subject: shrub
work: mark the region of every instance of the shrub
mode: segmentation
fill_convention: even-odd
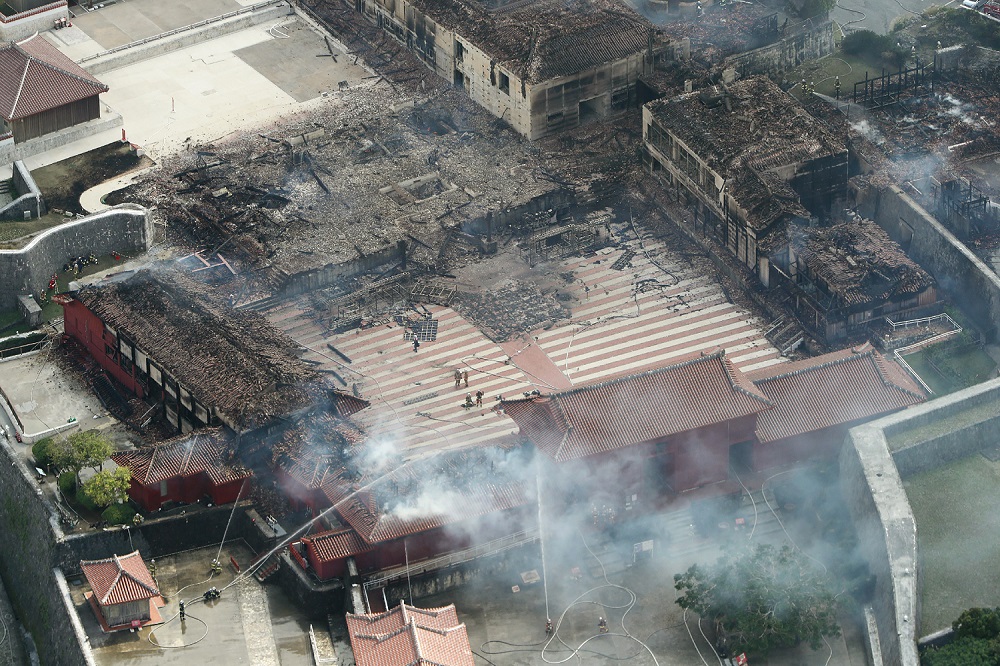
[[[49,448],[53,441],[51,438],[44,438],[36,442],[32,447],[32,455],[38,467],[45,469],[52,462],[51,455],[49,451]]]
[[[61,473],[58,479],[58,486],[60,490],[67,499],[73,499],[75,495],[75,489],[76,479],[75,475],[71,470]]]
[[[894,45],[893,41],[888,36],[879,34],[870,30],[858,30],[845,36],[841,43],[841,49],[844,54],[867,58],[879,58],[883,52],[891,50]]]
[[[100,510],[96,503],[82,490],[81,486],[76,493],[75,499],[78,504],[88,511],[97,512]]]
[[[133,518],[136,514],[135,509],[128,503],[110,505],[102,514],[102,519],[108,523],[116,525],[121,524],[131,524]]]

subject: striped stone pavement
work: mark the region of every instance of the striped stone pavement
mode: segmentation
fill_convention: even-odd
[[[570,322],[532,334],[535,342],[574,386],[592,384],[619,375],[632,374],[670,364],[689,354],[722,346],[738,368],[746,371],[767,366],[784,360],[764,336],[764,322],[728,300],[705,260],[697,257],[689,262],[646,240],[646,253],[636,243],[632,248],[638,251],[624,271],[613,269],[612,265],[625,251],[620,248],[606,248],[589,257],[567,260],[556,271],[573,273],[573,280],[566,288],[576,299]]]
[[[404,328],[394,323],[325,336],[320,326],[305,320],[305,315],[295,305],[287,305],[269,313],[269,319],[309,349],[303,358],[322,362],[321,368],[334,370],[365,398],[372,402],[372,408],[356,414],[354,418],[374,436],[394,442],[415,454],[430,450],[459,448],[516,434],[517,428],[512,420],[491,410],[500,394],[509,397],[533,389],[525,374],[514,364],[507,362],[507,353],[451,308],[427,306],[439,323],[437,340],[422,343],[416,354],[410,342],[404,340]],[[463,408],[466,393],[482,390],[485,395],[482,408]],[[453,374],[456,369],[469,371],[469,387],[455,388]],[[327,347],[328,343],[352,360],[347,363]]]
[[[728,300],[705,258],[686,259],[646,239],[645,250],[635,241],[632,263],[620,271],[611,267],[625,250],[609,247],[587,257],[567,259],[551,269],[554,273],[572,273],[572,281],[563,289],[574,296],[571,320],[498,345],[453,309],[436,306],[426,306],[439,323],[437,340],[422,343],[417,353],[404,338],[404,328],[394,323],[329,335],[310,315],[304,299],[286,303],[268,312],[269,319],[310,350],[304,358],[322,363],[319,367],[337,372],[350,389],[372,402],[372,406],[353,417],[373,435],[396,443],[414,455],[433,450],[457,448],[515,435],[518,430],[511,419],[490,410],[499,395],[511,397],[536,388],[547,393],[667,365],[690,353],[724,347],[737,366],[746,371],[784,361],[763,335],[764,322]],[[485,391],[484,407],[468,409],[461,407],[467,392]],[[470,387],[454,388],[454,369],[469,370]],[[352,360],[349,364],[327,347],[328,343]]]

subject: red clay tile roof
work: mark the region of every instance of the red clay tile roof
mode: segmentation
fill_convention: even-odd
[[[793,363],[771,366],[748,375],[766,396],[777,406],[757,417],[757,436],[760,442],[769,442],[881,415],[924,401],[925,395],[916,383],[895,364],[887,361],[867,344],[859,348],[848,349]]]
[[[512,475],[512,469],[521,467],[517,463],[505,465],[497,447],[471,447],[466,449],[435,454],[405,464],[339,501],[334,507],[342,519],[356,531],[364,543],[371,544],[387,541],[526,505],[533,501],[528,484]]]
[[[160,595],[159,591],[137,549],[128,555],[111,557],[103,560],[81,561],[81,568],[97,599],[102,606],[145,600]]]
[[[110,458],[119,466],[126,467],[131,471],[133,480],[142,485],[148,485],[176,477],[191,477],[203,473],[216,485],[250,477],[253,472],[237,464],[231,464],[224,462],[227,450],[210,435],[201,434],[192,436],[186,436],[152,447],[114,453]]]
[[[106,86],[62,53],[40,35],[37,34],[27,39],[0,47],[0,112],[7,121],[17,120],[97,95],[108,90]]]
[[[503,401],[503,409],[518,425],[522,434],[530,439],[540,451],[558,461],[581,458],[663,438],[683,432],[760,413],[773,405],[729,360],[723,350],[711,354],[695,356],[674,365],[598,384],[540,397]]]
[[[327,531],[303,538],[302,542],[318,561],[322,562],[338,560],[370,550],[359,538],[357,534],[351,529],[340,529]]]
[[[454,604],[442,608],[422,609],[403,604],[384,613],[363,615],[348,613],[346,619],[357,666],[474,666],[475,664],[465,625],[459,623]]]

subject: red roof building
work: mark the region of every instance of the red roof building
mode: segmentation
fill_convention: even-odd
[[[752,467],[758,470],[805,459],[836,455],[848,429],[863,421],[890,413],[924,401],[926,396],[919,386],[897,364],[889,362],[869,345],[865,345],[791,363],[777,365],[747,374],[758,388],[776,406],[758,416]]]
[[[401,602],[399,606],[383,613],[373,614],[346,614],[346,620],[355,660],[357,666],[474,666],[475,663],[465,624],[459,623],[455,605],[440,608],[422,609]]]
[[[330,500],[340,524],[327,531],[306,537],[293,547],[319,579],[324,581],[344,575],[347,559],[353,556],[361,573],[409,565],[530,529],[536,520],[532,485],[514,476],[522,464],[518,459],[506,459],[507,453],[494,447],[475,447],[468,449],[446,452],[412,461],[374,480],[358,479],[351,481],[339,474],[327,475],[321,489]]]
[[[215,505],[235,502],[245,481],[252,473],[237,463],[226,462],[228,449],[220,442],[221,433],[217,430],[209,433],[182,437],[151,447],[114,453],[111,458],[119,466],[128,468],[132,475],[129,496],[147,511],[155,511],[168,501],[194,503],[207,496]]]
[[[328,386],[315,371],[296,356],[300,347],[258,313],[234,309],[186,275],[144,269],[118,273],[79,287],[72,295],[59,295],[59,303],[64,307],[65,333],[77,341],[117,384],[149,403],[159,405],[155,412],[181,434],[205,427],[223,425],[240,434],[280,427],[298,418],[319,401],[328,399]]]
[[[105,632],[136,628],[147,624],[162,622],[156,607],[164,605],[157,585],[137,550],[127,555],[92,561],[81,561],[81,567],[92,591],[86,595]]]
[[[38,33],[27,39],[0,46],[0,112],[6,122],[7,130],[12,132],[16,143],[101,117],[99,95],[108,90],[106,86],[62,53]]]
[[[639,374],[549,395],[502,401],[502,409],[517,422],[521,432],[544,454],[559,464],[579,460],[595,470],[606,469],[617,478],[608,480],[625,494],[642,491],[638,486],[660,486],[649,479],[646,467],[657,466],[665,483],[676,492],[727,479],[730,446],[753,439],[758,415],[774,406],[731,362],[722,350],[714,353],[694,356],[673,365]],[[647,493],[663,492],[661,487],[644,488]]]

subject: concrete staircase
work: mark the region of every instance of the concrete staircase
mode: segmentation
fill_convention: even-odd
[[[15,188],[14,189],[13,180],[6,180],[0,181],[0,209],[12,202],[18,195]]]
[[[797,320],[792,317],[782,317],[771,324],[765,336],[772,345],[780,351],[783,356],[789,354],[800,346],[804,341],[806,337],[806,333]]]

